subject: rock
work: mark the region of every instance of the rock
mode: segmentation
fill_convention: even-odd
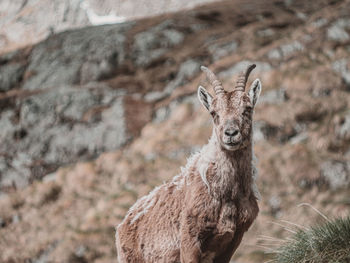
[[[330,26],[327,30],[327,37],[331,40],[337,41],[340,42],[344,42],[350,39],[350,37],[346,30],[350,28],[350,19],[346,19],[342,18],[340,19],[339,19]]]
[[[270,71],[272,68],[270,64],[266,62],[252,61],[242,61],[225,70],[222,71],[217,75],[221,78],[228,78],[236,75],[245,70],[248,65],[253,63],[256,64],[256,67],[254,71],[256,73],[260,73]]]
[[[293,41],[293,42],[282,45],[280,47],[270,50],[267,54],[267,56],[269,59],[276,60],[284,59],[296,54],[297,53],[304,50],[304,45],[297,40]]]
[[[350,184],[350,162],[346,162],[333,160],[331,161],[327,161],[322,164],[320,170],[321,168],[321,176],[327,181],[330,186],[332,190],[337,190],[343,188],[347,188]]]
[[[155,102],[160,100],[164,98],[169,95],[169,92],[166,90],[162,91],[156,91],[147,93],[144,98],[146,102]]]
[[[277,127],[271,125],[264,121],[255,121],[253,124],[253,140],[256,142],[263,140],[266,140],[277,135],[278,129]]]
[[[274,30],[270,28],[265,28],[267,29],[264,29],[257,31],[258,36],[263,37],[270,37],[274,35],[275,33],[275,31]]]
[[[82,245],[81,245],[74,250],[69,257],[69,262],[78,263],[85,263],[89,261],[86,259],[86,255],[88,251],[88,248],[86,246]]]
[[[80,160],[90,159],[105,151],[118,149],[132,137],[136,135],[152,114],[152,106],[144,102],[143,95],[148,102],[153,102],[169,96],[176,88],[189,82],[198,72],[203,59],[200,55],[179,61],[175,75],[164,82],[164,90],[145,93],[144,80],[137,81],[137,91],[127,91],[120,87],[129,87],[129,83],[115,84],[112,89],[101,80],[119,77],[119,73],[129,78],[138,67],[146,67],[161,55],[184,41],[186,33],[192,33],[190,25],[186,28],[169,19],[150,27],[129,36],[136,22],[84,28],[52,35],[42,42],[30,48],[6,54],[0,56],[0,92],[16,89],[0,98],[0,156],[6,156],[0,159],[0,185],[8,187],[23,187],[34,179],[41,179],[47,174],[53,173],[59,166]],[[125,109],[129,109],[129,115],[135,114],[131,107],[124,108],[124,99],[123,94],[133,92],[146,107],[149,116],[143,121],[127,116],[130,120],[140,124],[125,124]],[[146,80],[146,87],[151,82]],[[135,127],[132,132],[130,127]]]
[[[22,46],[34,43],[45,38],[54,32],[56,32],[88,25],[90,24],[84,10],[80,7],[81,1],[77,0],[65,1],[55,0],[39,3],[34,0],[17,0],[19,1],[2,0],[0,3],[0,13],[2,14],[0,18],[0,35],[4,37],[5,41],[0,46],[0,50],[10,47]]]
[[[328,23],[328,20],[325,18],[318,18],[318,19],[311,23],[311,25],[317,28],[318,28],[322,27]]]
[[[291,56],[299,52],[304,50],[304,45],[297,40],[294,41],[290,43],[284,44],[277,48],[270,50],[267,55],[269,59],[274,60],[278,60],[286,58]]]
[[[215,44],[211,45],[208,49],[209,51],[212,55],[214,60],[219,60],[219,59],[228,55],[237,50],[238,44],[236,41],[231,41],[231,42]]]
[[[267,55],[269,59],[273,60],[277,60],[281,59],[282,55],[279,49],[271,49],[273,50],[269,51]]]
[[[313,102],[315,103],[305,104],[301,106],[302,107],[296,109],[295,114],[295,119],[299,124],[301,123],[314,122],[320,121],[327,113],[327,108],[322,103],[318,102]]]
[[[350,141],[350,112],[347,112],[347,113],[343,118],[338,126],[336,127],[335,132],[336,135],[340,140],[345,141]]]
[[[81,83],[81,84],[109,77],[125,59],[125,31],[131,27],[131,22],[119,25],[114,25],[102,26],[61,33],[49,38],[34,47],[28,59],[28,65],[26,68],[26,75],[29,76],[22,88],[30,90],[53,88],[59,86],[75,84]]]
[[[2,172],[6,170],[8,167],[8,163],[7,165],[6,160],[4,156],[0,156],[0,177],[2,176]]]
[[[9,90],[12,88],[16,87],[21,80],[26,66],[20,63],[9,63],[11,64],[7,64],[0,66],[0,92],[4,92]]]
[[[49,131],[50,137],[50,143],[44,158],[46,162],[51,163],[57,161],[63,163],[67,163],[73,156],[90,158],[104,151],[116,149],[122,145],[128,140],[125,131],[125,126],[123,116],[123,112],[122,99],[117,99],[110,107],[102,112],[101,117],[101,121],[95,124],[76,124],[71,128],[67,125],[58,127]]]
[[[173,101],[167,106],[159,108],[160,109],[156,110],[154,116],[152,120],[153,123],[159,123],[164,121],[168,119],[169,117],[173,112],[179,105],[190,104],[193,109],[197,109],[200,105],[196,94],[193,95],[187,96],[186,96]]]
[[[147,31],[139,33],[134,36],[134,40],[132,56],[134,61],[136,65],[141,66],[147,66],[153,61],[158,58],[166,52],[170,48],[181,43],[184,39],[184,34],[172,28],[173,21],[167,20],[151,28]]]
[[[145,101],[150,102],[154,102],[164,98],[168,96],[178,87],[183,85],[189,81],[192,77],[199,72],[200,68],[201,62],[192,59],[188,59],[181,64],[177,74],[174,80],[170,81],[164,89],[163,91],[156,91],[148,93],[145,96]]]
[[[2,127],[0,153],[6,153],[7,159],[1,161],[1,184],[9,186],[14,184],[18,187],[22,187],[29,183],[31,177],[40,179],[46,174],[51,172],[59,166],[80,159],[91,158],[102,152],[116,149],[123,145],[128,139],[125,126],[122,90],[112,90],[104,86],[97,86],[100,88],[77,88],[65,86],[57,89],[52,89],[42,93],[27,97],[21,101],[17,101],[17,108],[19,112],[19,122],[13,122],[14,112],[9,110],[2,113],[0,117],[0,123]]]
[[[350,158],[350,146],[349,149],[345,152],[344,156],[348,158]]]
[[[36,258],[32,258],[31,261],[33,263],[45,263],[49,261],[49,256],[55,248],[56,247],[58,242],[54,242],[51,244],[42,251],[41,252]]]
[[[307,133],[303,132],[305,133],[296,134],[298,135],[292,137],[291,139],[290,137],[290,144],[293,145],[301,143],[307,141],[308,137],[309,138]]]
[[[5,110],[7,111],[2,112],[0,116],[0,125],[1,129],[0,138],[0,142],[2,142],[0,145],[0,150],[3,150],[4,148],[4,141],[8,138],[12,137],[16,130],[16,128],[12,121],[15,117],[15,115],[14,111],[10,110]]]
[[[297,12],[296,15],[298,18],[304,21],[306,21],[308,17],[307,16],[307,15],[301,12]]]
[[[304,50],[304,46],[298,41],[293,41],[293,42],[283,45],[280,47],[283,55],[285,57],[287,57],[297,52],[302,51]]]
[[[76,248],[75,253],[76,256],[79,257],[84,257],[85,253],[86,255],[87,249],[84,245],[80,245],[80,246]]]
[[[270,213],[276,218],[282,217],[281,216],[281,200],[278,196],[274,195],[268,200],[268,203],[270,207]]]
[[[262,104],[276,104],[278,105],[284,103],[288,98],[286,91],[284,88],[279,88],[281,89],[276,89],[267,91],[262,94],[259,99],[259,103]]]
[[[30,177],[31,173],[29,169],[28,170],[26,166],[20,168],[22,169],[18,171],[16,167],[12,167],[9,165],[5,170],[1,171],[1,189],[4,190],[13,188],[18,189],[20,189],[26,186],[30,183]],[[34,175],[32,178],[34,179]],[[13,157],[16,158],[16,156]]]
[[[294,138],[296,139],[298,132],[298,127],[294,127],[293,125],[284,125],[280,127],[278,126],[273,125],[265,121],[260,120],[253,122],[253,138],[254,142],[258,142],[264,140],[274,140],[280,143],[292,142]]]
[[[19,223],[21,219],[19,215],[18,214],[14,214],[16,215],[13,215],[12,219],[12,223],[15,224]]]
[[[327,34],[328,38],[332,40],[341,41],[347,41],[349,38],[349,34],[342,28],[335,25],[334,25],[329,28],[328,27]]]
[[[57,179],[57,173],[54,172],[46,175],[45,176],[43,179],[43,182],[55,182]]]
[[[168,118],[170,114],[169,109],[169,107],[163,107],[159,108],[159,109],[155,111],[154,116],[152,121],[155,123],[159,123],[164,121]]]
[[[331,70],[327,69],[316,70],[312,72],[312,77],[311,75],[310,81],[309,88],[313,97],[317,98],[318,97],[325,97],[330,96],[332,92],[342,86],[342,81],[339,77],[338,74]]]
[[[253,141],[256,142],[263,140],[267,139],[266,138],[263,130],[264,130],[266,126],[266,122],[262,121],[257,121],[253,122]]]
[[[332,66],[333,70],[342,77],[342,79],[345,83],[347,86],[349,90],[350,88],[350,72],[348,64],[348,60],[345,58],[337,60],[332,64]]]
[[[215,0],[200,0],[186,1],[184,0],[170,1],[163,0],[155,4],[151,4],[144,0],[136,0],[132,2],[117,2],[109,0],[75,0],[67,1],[55,0],[39,3],[35,0],[19,0],[15,1],[9,0],[1,0],[0,5],[0,52],[35,43],[44,39],[52,34],[92,25],[99,25],[114,24],[137,19],[144,17],[148,17],[190,8],[205,3],[217,1]],[[188,25],[195,30],[204,26],[200,24],[193,24]]]

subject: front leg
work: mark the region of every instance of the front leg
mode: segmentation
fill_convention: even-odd
[[[234,235],[233,239],[227,247],[224,252],[214,258],[213,263],[228,263],[241,242],[243,237],[244,231],[241,231],[237,230]]]
[[[206,252],[207,252],[213,238],[217,232],[216,223],[204,222],[197,217],[199,216],[195,216],[190,213],[186,213],[188,214],[183,218],[180,230],[181,230],[181,240],[180,253],[181,263],[187,263],[191,262],[195,263],[200,262],[206,257]]]
[[[199,247],[196,245],[187,246],[186,242],[183,244],[181,244],[180,253],[181,263],[199,263],[201,258],[201,255]]]
[[[187,209],[184,213],[181,219],[181,223],[180,230],[181,240],[180,253],[181,263],[198,263],[202,261],[203,256],[202,252],[206,250],[204,246],[205,246],[207,238],[215,227],[204,223],[200,215],[197,210],[192,208]]]
[[[198,239],[197,227],[192,224],[193,221],[191,219],[189,220],[184,220],[188,222],[182,224],[181,229],[181,240],[180,253],[181,263],[199,263],[201,258],[201,254],[200,245]]]
[[[206,186],[201,181],[199,174],[195,178],[200,181],[197,185],[193,182],[186,183],[186,185],[190,185],[194,188],[189,188],[189,191],[187,191],[184,199],[185,208],[182,212],[180,222],[180,255],[181,263],[187,263],[191,262],[196,263],[202,262],[206,258],[208,250],[208,243],[214,235],[216,230],[216,217],[215,210],[217,206],[217,203],[212,203],[209,195],[208,197]],[[194,186],[200,187],[198,189]],[[206,212],[210,211],[210,213]]]

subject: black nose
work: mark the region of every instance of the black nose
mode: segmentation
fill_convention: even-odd
[[[239,130],[234,128],[229,128],[231,129],[226,129],[225,131],[225,135],[228,136],[232,137],[237,135],[239,132]]]

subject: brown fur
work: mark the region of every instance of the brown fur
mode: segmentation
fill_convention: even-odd
[[[209,98],[208,108],[214,119],[214,126],[212,138],[202,151],[191,159],[182,173],[169,182],[157,188],[147,196],[139,199],[131,209],[121,224],[117,227],[116,242],[120,262],[221,262],[228,262],[241,242],[244,233],[248,230],[258,213],[257,197],[254,191],[254,183],[252,161],[253,156],[252,147],[252,123],[253,105],[251,97],[243,91],[225,92],[213,99]],[[225,128],[233,123],[239,127],[239,135],[235,137],[239,142],[238,146],[230,147],[226,146]]]

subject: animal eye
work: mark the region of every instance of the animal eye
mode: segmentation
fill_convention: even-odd
[[[246,107],[246,111],[247,110],[251,111],[253,108],[251,105],[247,105]]]
[[[250,115],[252,111],[252,107],[251,106],[247,106],[244,111],[243,114],[243,115],[247,116],[251,116]]]
[[[219,116],[216,114],[217,113],[213,111],[211,112],[210,113],[213,119],[215,124],[218,124],[219,120]]]

